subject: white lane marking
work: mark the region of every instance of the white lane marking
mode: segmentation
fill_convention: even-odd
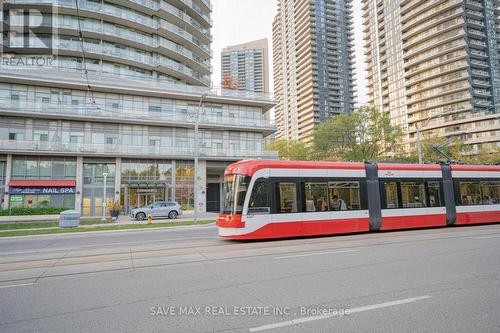
[[[319,320],[330,318],[337,316],[337,314],[331,314],[327,315],[323,315],[313,316],[295,319],[293,320],[275,323],[252,328],[249,329],[250,332],[255,332],[278,328],[281,327],[290,326],[302,323]],[[351,314],[373,310],[400,305],[406,304],[426,299],[431,298],[430,294],[429,295],[421,296],[393,301],[370,305],[351,309],[350,312]]]
[[[476,239],[483,239],[496,238],[500,237],[500,234],[495,234],[497,235],[492,235],[477,237],[474,238]]]
[[[313,256],[318,255],[337,254],[350,252],[354,252],[361,251],[358,249],[351,249],[349,250],[330,251],[326,252],[315,252],[302,254],[283,256],[276,257],[273,259],[283,259],[300,257]]]
[[[34,285],[36,283],[27,283],[23,284],[18,284],[12,285],[0,286],[0,289],[9,288],[17,287],[26,286]]]

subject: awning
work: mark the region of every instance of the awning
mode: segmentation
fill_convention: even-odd
[[[76,180],[10,180],[8,184],[8,186],[13,187],[75,187],[76,185]]]

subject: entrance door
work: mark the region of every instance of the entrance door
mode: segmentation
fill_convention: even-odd
[[[138,199],[139,207],[143,207],[148,206],[154,203],[155,201],[155,195],[153,194],[144,194],[138,193]]]
[[[207,210],[208,212],[212,212],[219,213],[220,211],[220,205],[221,201],[220,194],[220,184],[218,183],[209,183],[207,187],[207,193],[206,197],[207,203]]]

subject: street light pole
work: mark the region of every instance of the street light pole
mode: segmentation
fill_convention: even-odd
[[[105,172],[101,175],[103,175],[103,193],[102,212],[102,216],[101,220],[104,221],[106,220],[106,205],[107,207],[106,199],[106,195],[107,179],[108,173]]]
[[[203,99],[207,94],[205,93],[201,95],[198,107],[196,110],[195,115],[194,141],[195,148],[194,155],[194,167],[195,171],[194,178],[194,222],[196,223],[198,220],[198,210],[199,206],[198,197],[198,179],[199,147],[198,137],[199,133],[199,121],[200,111],[202,107]]]
[[[423,163],[422,153],[421,140],[420,134],[421,136],[420,129],[420,125],[418,124],[416,125],[417,135],[417,140],[418,158],[418,163],[421,164]]]

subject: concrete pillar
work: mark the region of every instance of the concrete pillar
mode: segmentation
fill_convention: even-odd
[[[82,209],[83,187],[83,156],[78,156],[77,158],[76,173],[76,184],[75,205],[75,210],[79,211],[81,213]]]
[[[199,160],[198,169],[198,189],[194,189],[198,191],[198,212],[201,213],[206,213],[206,190],[207,186],[206,165],[206,160]]]
[[[8,209],[9,207],[9,203],[10,197],[8,193],[9,193],[9,187],[8,185],[11,179],[12,175],[12,163],[13,163],[11,154],[10,154],[8,155],[7,156],[6,164],[5,183],[5,193],[3,194],[4,198],[3,209]]]
[[[171,189],[172,201],[175,201],[176,199],[176,161],[174,160],[172,160],[172,170],[171,174],[172,176],[171,185]]]
[[[115,166],[115,180],[114,199],[115,201],[120,200],[121,180],[121,157],[117,157],[116,159]]]

